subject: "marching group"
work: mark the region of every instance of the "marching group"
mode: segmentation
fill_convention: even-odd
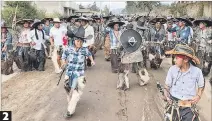
[[[138,81],[140,86],[146,85],[150,78],[146,69],[149,65],[152,69],[158,69],[162,63],[163,59],[171,56],[173,65],[169,70],[166,78],[165,95],[167,101],[170,102],[170,99],[187,101],[192,104],[196,104],[201,98],[205,83],[203,76],[209,75],[212,64],[212,20],[203,18],[199,19],[184,17],[179,18],[167,17],[137,16],[117,16],[113,15],[107,16],[100,16],[96,15],[90,16],[83,16],[73,15],[67,18],[45,18],[41,20],[24,19],[16,22],[15,33],[18,39],[13,39],[8,26],[2,20],[1,25],[1,61],[4,66],[2,66],[2,72],[7,75],[13,73],[12,65],[14,61],[19,69],[23,71],[45,71],[45,67],[46,59],[51,59],[54,65],[55,73],[60,73],[66,68],[64,89],[66,89],[68,102],[68,110],[65,116],[70,117],[74,113],[71,101],[73,94],[75,90],[80,91],[81,87],[85,82],[84,72],[86,68],[95,64],[94,58],[97,51],[104,48],[105,61],[111,61],[111,69],[113,73],[118,73],[118,79],[117,88],[126,90],[129,89],[129,80],[128,75],[130,71],[134,73],[138,76]],[[195,110],[194,112],[191,107],[179,108],[180,118],[184,121],[198,121]]]

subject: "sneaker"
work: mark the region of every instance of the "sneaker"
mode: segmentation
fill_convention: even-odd
[[[72,113],[71,115],[69,111],[68,110],[66,114],[64,114],[65,119],[66,118],[71,118],[72,117]]]

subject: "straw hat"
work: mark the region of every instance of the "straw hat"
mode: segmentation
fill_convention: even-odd
[[[16,24],[21,24],[22,25],[26,22],[30,23],[29,24],[33,23],[33,20],[31,19],[23,19],[18,21],[17,20]]]
[[[165,54],[178,55],[184,55],[192,59],[192,61],[196,64],[200,64],[200,60],[195,56],[195,54],[194,50],[190,47],[186,45],[183,45],[179,44],[175,46],[175,48],[169,51],[166,51]]]
[[[54,18],[53,21],[53,23],[61,23],[60,19],[58,18]]]

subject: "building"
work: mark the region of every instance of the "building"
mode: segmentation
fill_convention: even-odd
[[[57,13],[65,17],[67,17],[73,14],[75,14],[75,12],[79,10],[79,4],[78,6],[75,2],[67,1],[34,1],[34,3],[33,1],[34,5],[36,5],[38,9],[45,10],[47,15],[51,15]]]
[[[90,9],[79,9],[79,10],[75,12],[75,13],[79,15],[83,15],[90,16],[94,14],[95,14],[99,13],[95,11],[91,11]]]

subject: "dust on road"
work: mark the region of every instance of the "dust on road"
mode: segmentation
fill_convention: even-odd
[[[99,51],[96,58],[96,67],[90,67],[86,73],[87,84],[84,91],[83,95],[77,106],[76,111],[74,115],[70,120],[75,121],[162,121],[162,114],[163,104],[159,96],[156,87],[156,80],[163,82],[169,65],[165,64],[165,66],[156,71],[157,70],[150,70],[151,79],[149,84],[141,88],[137,83],[137,78],[135,74],[130,74],[130,90],[126,91],[116,90],[116,83],[118,78],[117,74],[111,73],[110,67],[110,63],[104,61],[103,52]],[[46,71],[42,72],[28,72],[19,74],[13,77],[7,81],[3,83],[2,88],[2,110],[11,110],[13,114],[13,121],[65,121],[68,119],[64,119],[63,114],[66,113],[66,108],[67,104],[65,91],[63,88],[63,81],[61,81],[60,85],[56,86],[57,82],[59,78],[59,75],[54,73],[52,62],[48,59],[46,67]]]

